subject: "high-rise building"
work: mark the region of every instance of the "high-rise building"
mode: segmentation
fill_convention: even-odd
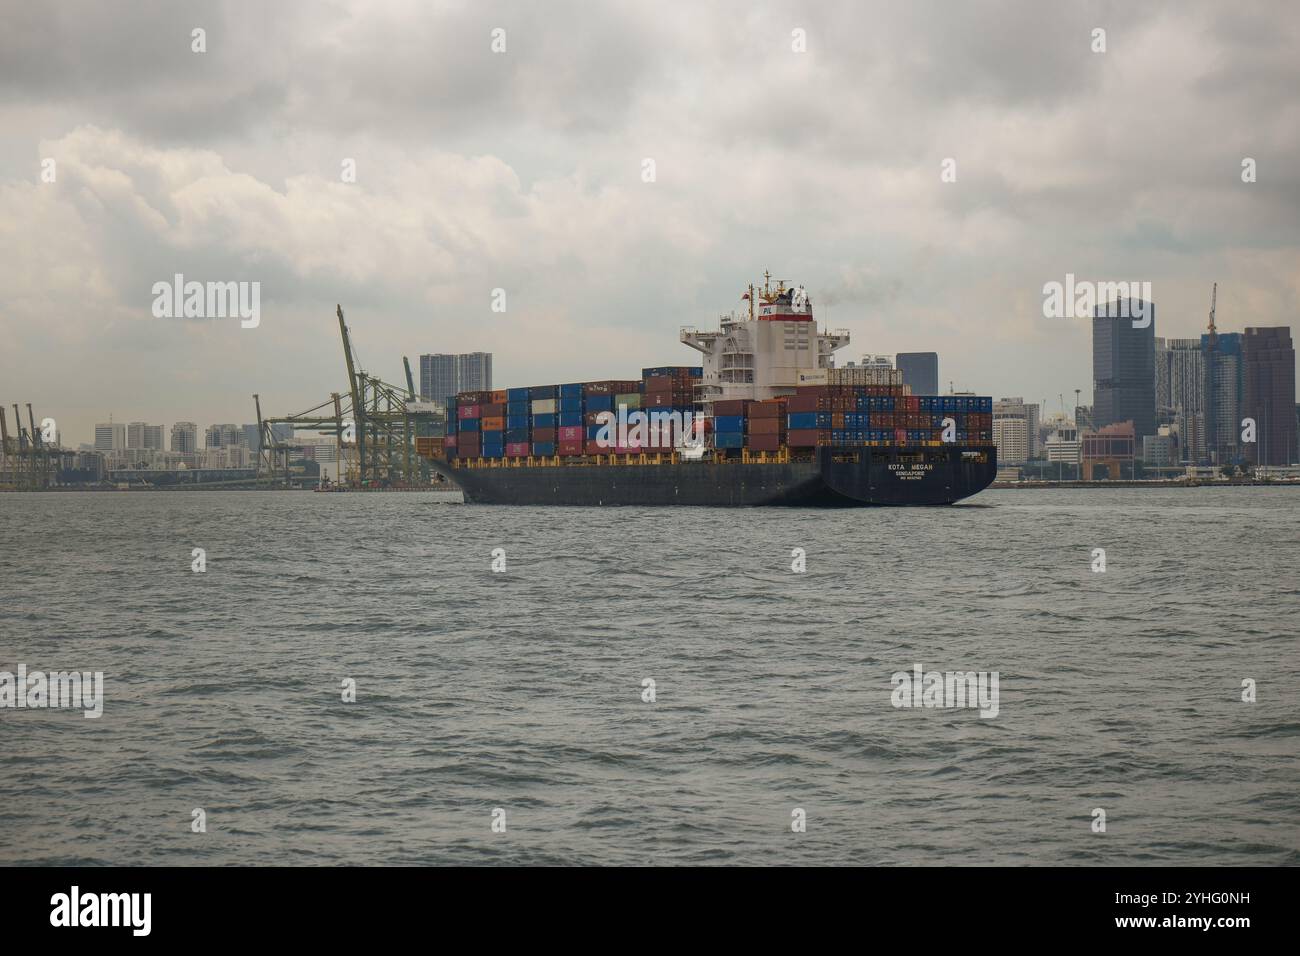
[[[1257,465],[1287,465],[1300,461],[1297,451],[1297,434],[1293,411],[1296,398],[1295,375],[1295,353],[1288,327],[1248,327],[1245,331],[1241,356],[1244,375],[1243,398],[1240,411],[1243,418],[1253,418],[1256,426],[1256,442],[1243,444],[1242,451],[1245,457]]]
[[[1242,335],[1238,333],[1219,333],[1213,329],[1201,337],[1203,356],[1206,397],[1203,403],[1205,451],[1200,457],[1212,464],[1220,464],[1235,461],[1240,457],[1240,408],[1243,390],[1242,359]]]
[[[1028,404],[1020,397],[999,399],[993,403],[993,439],[997,449],[999,462],[1019,463],[1038,458],[1040,453],[1038,435],[1039,407],[1036,403]]]
[[[458,392],[457,356],[453,354],[427,354],[419,356],[420,394],[422,400],[427,401],[443,402]]]
[[[163,450],[163,429],[161,425],[151,425],[141,422],[132,422],[127,425],[126,434],[126,447],[131,450],[142,449]]]
[[[234,424],[215,424],[208,427],[205,434],[205,447],[210,448],[221,448],[233,446],[246,447],[244,432],[241,426]]]
[[[95,450],[102,451],[124,450],[126,446],[126,431],[124,423],[96,423],[95,430]]]
[[[1126,421],[1133,422],[1137,444],[1144,435],[1156,434],[1155,357],[1155,304],[1131,300],[1127,303],[1113,302],[1097,306],[1093,320],[1093,370],[1094,388],[1093,421],[1096,429]],[[1134,315],[1144,316],[1145,327],[1136,327]]]
[[[492,389],[492,353],[474,352],[457,356],[457,367],[458,391],[484,391]]]
[[[259,427],[256,423],[242,425],[244,447],[255,453],[260,451],[261,441]]]
[[[938,354],[934,352],[917,352],[913,353],[898,353],[895,359],[897,369],[902,372],[904,384],[909,385],[913,395],[934,395],[939,394]]]
[[[420,396],[423,401],[442,402],[461,391],[483,391],[492,389],[492,353],[476,352],[461,354],[428,353],[419,357]]]
[[[1204,403],[1206,394],[1205,379],[1205,352],[1200,339],[1165,339],[1157,337],[1155,341],[1155,393],[1157,425],[1167,424],[1177,427],[1179,453],[1192,463],[1208,457],[1205,445]]]
[[[170,451],[185,454],[194,454],[197,450],[197,425],[192,422],[177,422],[172,425],[170,441]]]

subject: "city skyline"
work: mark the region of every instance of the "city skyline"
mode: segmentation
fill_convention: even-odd
[[[1213,281],[1223,328],[1292,326],[1299,315],[1300,131],[1277,106],[1297,87],[1297,22],[1268,6],[1223,10],[1211,4],[1079,5],[1049,12],[1028,1],[978,8],[839,4],[755,12],[739,24],[726,12],[556,5],[546,11],[487,4],[432,13],[415,4],[361,21],[342,3],[335,17],[292,2],[253,12],[238,4],[207,2],[179,8],[73,6],[66,17],[42,7],[14,19],[0,43],[0,220],[0,257],[18,265],[0,288],[0,400],[27,402],[80,438],[112,407],[126,419],[248,421],[255,391],[268,414],[285,414],[321,401],[344,383],[332,306],[343,303],[366,371],[402,382],[401,358],[429,350],[494,352],[496,382],[583,381],[689,360],[678,326],[710,327],[765,270],[806,287],[823,326],[850,330],[853,353],[931,350],[944,355],[943,386],[1037,399],[1090,385],[1087,321],[1043,318],[1043,285],[1066,277],[1151,282],[1164,338],[1194,338],[1204,331]],[[179,275],[203,283],[260,283],[260,320],[157,318],[153,288]],[[563,75],[550,68],[557,48],[569,49]],[[204,53],[190,49],[195,27],[207,29]],[[497,26],[509,36],[503,53],[489,46]],[[291,52],[283,62],[261,56],[268,44]]]

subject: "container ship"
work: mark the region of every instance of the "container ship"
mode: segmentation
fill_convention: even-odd
[[[872,506],[950,504],[987,488],[997,473],[990,397],[967,394],[915,396],[893,368],[834,368],[834,352],[850,343],[847,331],[819,332],[807,292],[766,275],[762,288],[747,286],[748,311],[722,316],[717,331],[682,328],[680,342],[702,353],[702,365],[642,368],[641,377],[461,393],[447,398],[447,436],[419,440],[432,468],[462,490],[468,503],[536,505]]]

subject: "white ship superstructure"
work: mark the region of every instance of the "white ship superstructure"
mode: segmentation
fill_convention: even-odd
[[[768,273],[761,291],[751,284],[742,299],[749,302],[748,316],[733,313],[721,317],[718,331],[701,332],[694,328],[682,328],[680,340],[703,354],[703,375],[696,389],[696,400],[704,405],[704,413],[709,416],[714,401],[733,399],[763,399],[794,394],[798,385],[826,381],[820,370],[834,368],[833,352],[849,344],[849,331],[818,332],[810,298],[802,287],[787,287],[783,279],[773,288]]]

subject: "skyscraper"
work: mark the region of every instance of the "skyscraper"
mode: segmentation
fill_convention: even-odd
[[[1093,320],[1093,370],[1094,388],[1093,421],[1096,428],[1127,421],[1133,421],[1136,440],[1139,444],[1143,436],[1156,433],[1155,354],[1155,304],[1131,299],[1124,310],[1115,302],[1097,306]],[[1135,326],[1131,315],[1145,315],[1145,327]]]
[[[111,422],[95,424],[95,450],[100,451],[108,451],[125,449],[126,443],[125,425]]]
[[[422,400],[442,402],[461,391],[484,391],[492,389],[492,353],[475,352],[460,354],[450,354],[438,353],[421,355],[419,359],[420,375],[420,395]]]
[[[1038,436],[1039,408],[1037,404],[1026,404],[1021,397],[999,399],[993,403],[993,440],[998,449],[998,462],[1019,463],[1039,457]]]
[[[492,353],[475,352],[458,355],[457,360],[458,391],[484,391],[492,389]]]
[[[897,369],[902,372],[904,384],[911,387],[912,395],[939,395],[938,355],[934,352],[916,352],[914,353],[898,353],[895,360]]]
[[[234,446],[245,447],[245,438],[243,429],[237,424],[215,424],[208,427],[205,436],[205,443],[207,448],[222,448]]]
[[[175,422],[171,428],[170,450],[177,453],[192,454],[197,451],[197,425],[192,422]]]
[[[1206,450],[1203,456],[1213,465],[1234,461],[1240,456],[1240,408],[1243,386],[1241,363],[1242,337],[1241,333],[1219,333],[1214,329],[1201,337],[1206,395],[1203,405],[1205,441]]]
[[[1261,465],[1285,465],[1297,462],[1297,437],[1293,411],[1296,397],[1295,382],[1295,353],[1288,327],[1246,328],[1241,355],[1244,375],[1241,415],[1255,420],[1257,442],[1244,444],[1242,450],[1248,460]]]
[[[126,434],[126,447],[133,450],[140,449],[152,449],[163,450],[162,425],[151,425],[141,422],[132,422],[127,425]]]
[[[427,401],[443,402],[458,392],[457,358],[455,354],[427,354],[419,356],[420,394],[422,400]]]
[[[1175,427],[1179,441],[1179,451],[1184,459],[1194,463],[1208,457],[1205,445],[1204,403],[1206,394],[1205,381],[1205,354],[1200,339],[1165,339],[1157,337],[1155,341],[1155,392],[1157,424],[1170,424]]]

